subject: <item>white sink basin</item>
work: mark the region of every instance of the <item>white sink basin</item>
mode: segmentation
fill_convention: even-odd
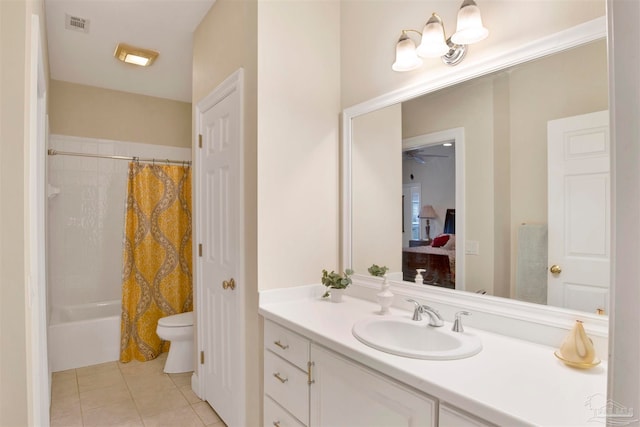
[[[371,347],[388,353],[411,358],[438,360],[450,360],[470,357],[481,351],[482,347],[481,341],[477,336],[464,332],[451,332],[451,326],[446,324],[442,327],[436,327],[428,326],[428,321],[414,321],[409,318],[392,316],[384,317],[379,316],[364,319],[355,323],[352,330],[353,335],[361,342]]]

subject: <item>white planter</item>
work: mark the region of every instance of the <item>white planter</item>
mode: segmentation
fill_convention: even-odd
[[[330,292],[330,297],[331,301],[337,303],[342,302],[342,299],[345,289],[339,289],[331,288],[329,292]]]

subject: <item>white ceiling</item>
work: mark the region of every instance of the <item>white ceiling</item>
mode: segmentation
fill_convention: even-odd
[[[191,102],[192,80],[192,40],[194,31],[215,0],[45,0],[47,32],[51,79],[176,100]],[[151,67],[140,67],[120,62],[113,55],[118,42],[159,51],[160,55]],[[65,14],[89,20],[89,34],[65,28]]]

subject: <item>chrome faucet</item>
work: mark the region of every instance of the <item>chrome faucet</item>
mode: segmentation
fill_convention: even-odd
[[[461,315],[466,315],[468,316],[472,314],[466,311],[461,311],[456,313],[455,318],[454,325],[453,323],[452,331],[457,332],[464,332],[464,329],[462,324]]]
[[[429,317],[429,326],[438,327],[440,327],[444,325],[444,324],[443,320],[438,311],[428,306],[424,305],[421,306],[422,313],[426,313]]]
[[[429,317],[429,326],[440,327],[444,325],[443,320],[438,311],[430,307],[425,305],[421,305],[418,301],[411,299],[407,299],[406,301],[414,303],[415,306],[413,315],[412,320],[417,321],[422,321],[422,314],[427,314]]]

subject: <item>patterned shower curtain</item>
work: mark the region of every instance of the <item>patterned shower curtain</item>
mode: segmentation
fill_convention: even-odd
[[[125,362],[135,359],[141,361],[150,360],[167,350],[169,344],[162,341],[155,332],[159,318],[193,310],[192,263],[191,176],[189,167],[179,166],[141,164],[133,161],[129,166],[129,171],[123,251],[121,342],[120,361]]]

